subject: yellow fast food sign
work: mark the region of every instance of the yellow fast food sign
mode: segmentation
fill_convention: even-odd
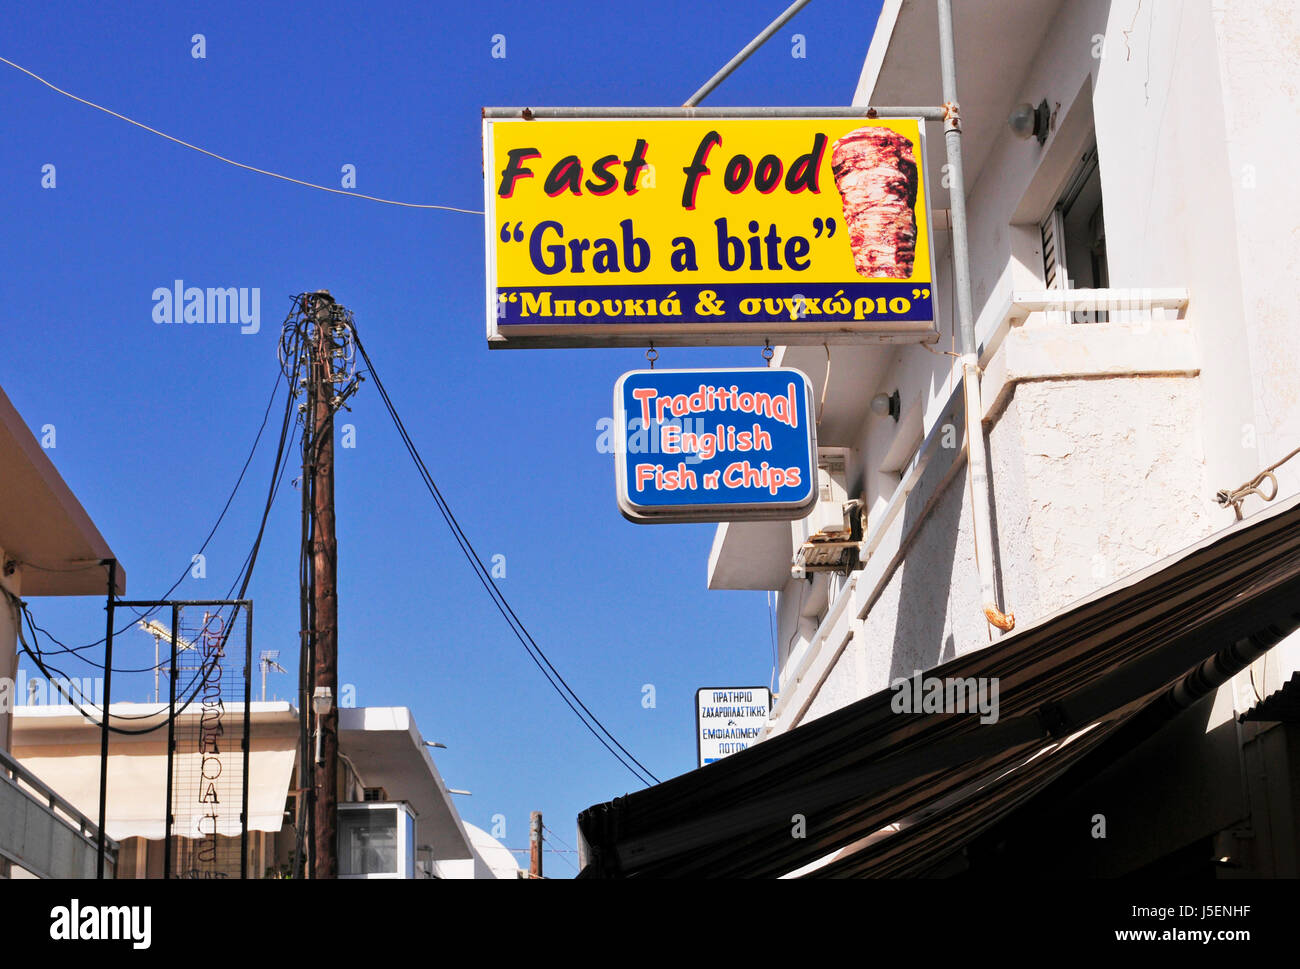
[[[935,339],[930,228],[924,177],[923,123],[916,119],[813,118],[713,119],[484,120],[488,340],[492,347],[674,345],[929,341]]]

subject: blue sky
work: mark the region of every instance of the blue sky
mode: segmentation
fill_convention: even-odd
[[[712,525],[633,526],[615,505],[613,457],[595,446],[619,374],[645,365],[640,349],[488,352],[484,335],[482,217],[394,207],[312,190],[225,165],[67,99],[0,63],[0,113],[6,121],[0,196],[0,384],[33,430],[55,425],[53,460],[128,570],[130,598],[161,597],[197,550],[237,477],[277,374],[276,339],[292,293],[325,287],[354,312],[361,335],[430,469],[481,554],[506,556],[502,590],[560,671],[620,740],[662,779],[694,767],[693,700],[697,686],[768,684],[773,660],[764,594],[705,589]],[[131,4],[127,13],[92,3],[13,6],[0,53],[66,90],[237,161],[336,187],[344,164],[356,165],[356,191],[393,199],[475,208],[482,206],[480,108],[485,105],[678,105],[787,4],[717,0],[633,5],[483,2],[471,4]],[[409,705],[425,737],[448,744],[436,760],[467,819],[487,829],[503,814],[508,847],[526,848],[529,810],[543,810],[547,825],[572,847],[577,812],[640,786],[590,735],[548,687],[473,578],[414,471],[370,383],[339,422],[356,425],[356,448],[337,451],[341,683],[354,685],[358,706]],[[708,104],[848,104],[857,80],[880,4],[816,0],[708,99]],[[276,503],[250,592],[256,603],[255,649],[278,649],[290,669],[297,636],[297,492],[285,487]],[[252,541],[264,497],[273,441],[265,441],[235,504],[208,551],[207,579],[186,579],[177,597],[223,597]],[[152,293],[179,278],[187,285],[260,288],[261,329],[154,324]],[[103,600],[32,600],[37,621],[71,643],[103,635]],[[759,366],[758,349],[662,350],[660,367]],[[294,695],[294,677],[271,676],[270,692]],[[152,640],[136,634],[133,658],[152,657]],[[564,857],[550,855],[548,874],[572,874]],[[506,58],[491,57],[494,34],[506,36]],[[205,35],[206,58],[191,56],[193,34]],[[42,166],[55,165],[55,188],[42,188]],[[794,34],[803,34],[806,58],[792,57]],[[643,707],[643,685],[655,686],[656,707]]]

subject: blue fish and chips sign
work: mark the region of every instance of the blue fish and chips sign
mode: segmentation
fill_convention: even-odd
[[[717,370],[639,370],[622,375],[615,387],[615,444],[618,505],[625,518],[638,523],[737,521],[804,518],[818,499],[814,408],[811,385],[806,375],[792,368],[745,368]]]

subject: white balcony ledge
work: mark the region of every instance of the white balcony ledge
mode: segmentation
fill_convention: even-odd
[[[989,334],[981,347],[983,419],[995,418],[1017,383],[1030,380],[1198,374],[1199,360],[1192,327],[1183,317],[1189,301],[1187,289],[1060,290],[1012,293],[1000,306],[989,301],[976,330]],[[891,578],[890,556],[905,548],[925,520],[913,523],[906,531],[893,527],[941,446],[940,432],[946,420],[961,426],[959,413],[962,391],[959,385],[941,408],[926,416],[929,432],[886,505],[869,523],[864,543],[864,570],[849,576],[811,639],[791,655],[780,674],[782,690],[760,740],[798,725],[830,671],[844,643],[840,622],[849,601],[872,602]],[[1066,314],[1079,310],[1106,311],[1112,322],[1077,324],[1053,322],[1053,314]],[[717,534],[710,563],[711,589],[715,561],[725,561],[741,551],[729,547],[731,539],[724,525]],[[767,552],[752,546],[746,555],[771,554],[770,568],[787,563],[793,549]],[[767,566],[760,562],[745,565],[756,573]],[[963,433],[958,452],[965,452]]]
[[[1141,326],[1181,318],[1189,302],[1189,291],[1184,288],[1111,288],[1107,289],[1055,289],[1013,292],[999,304],[992,299],[988,301],[976,324],[976,333],[983,335],[979,352],[981,367],[994,356],[1008,334],[1018,328],[1079,325],[1091,328],[1108,324],[1090,323],[1070,324],[1069,315],[1076,313],[1106,313],[1111,324],[1134,324],[1140,330]]]
[[[982,419],[987,424],[1002,411],[1016,384],[1027,381],[1130,376],[1198,375],[1199,361],[1193,329],[1182,315],[1188,303],[1187,289],[1107,289],[1016,292],[1004,304],[979,357],[984,373],[981,383]],[[1106,313],[1108,322],[1069,323],[1071,313]]]

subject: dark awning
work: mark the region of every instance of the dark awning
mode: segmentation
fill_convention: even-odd
[[[899,714],[890,709],[894,691],[882,691],[699,770],[584,811],[577,820],[587,856],[583,877],[779,877],[809,869],[819,875],[913,874],[956,848],[1018,805],[1123,727],[1174,716],[1300,626],[1300,503],[1300,496],[1242,522],[986,647],[926,672],[936,678],[999,678],[999,720],[983,725],[977,715],[955,713]],[[805,818],[804,838],[792,836],[795,814]]]
[[[1277,690],[1259,702],[1249,711],[1238,717],[1239,721],[1300,723],[1300,672],[1296,672]]]
[[[109,575],[102,563],[115,555],[54,465],[48,454],[4,393],[0,390],[0,525],[0,544],[6,557],[20,567],[22,596],[106,595]],[[125,594],[126,573],[120,561],[115,572],[115,592]]]

